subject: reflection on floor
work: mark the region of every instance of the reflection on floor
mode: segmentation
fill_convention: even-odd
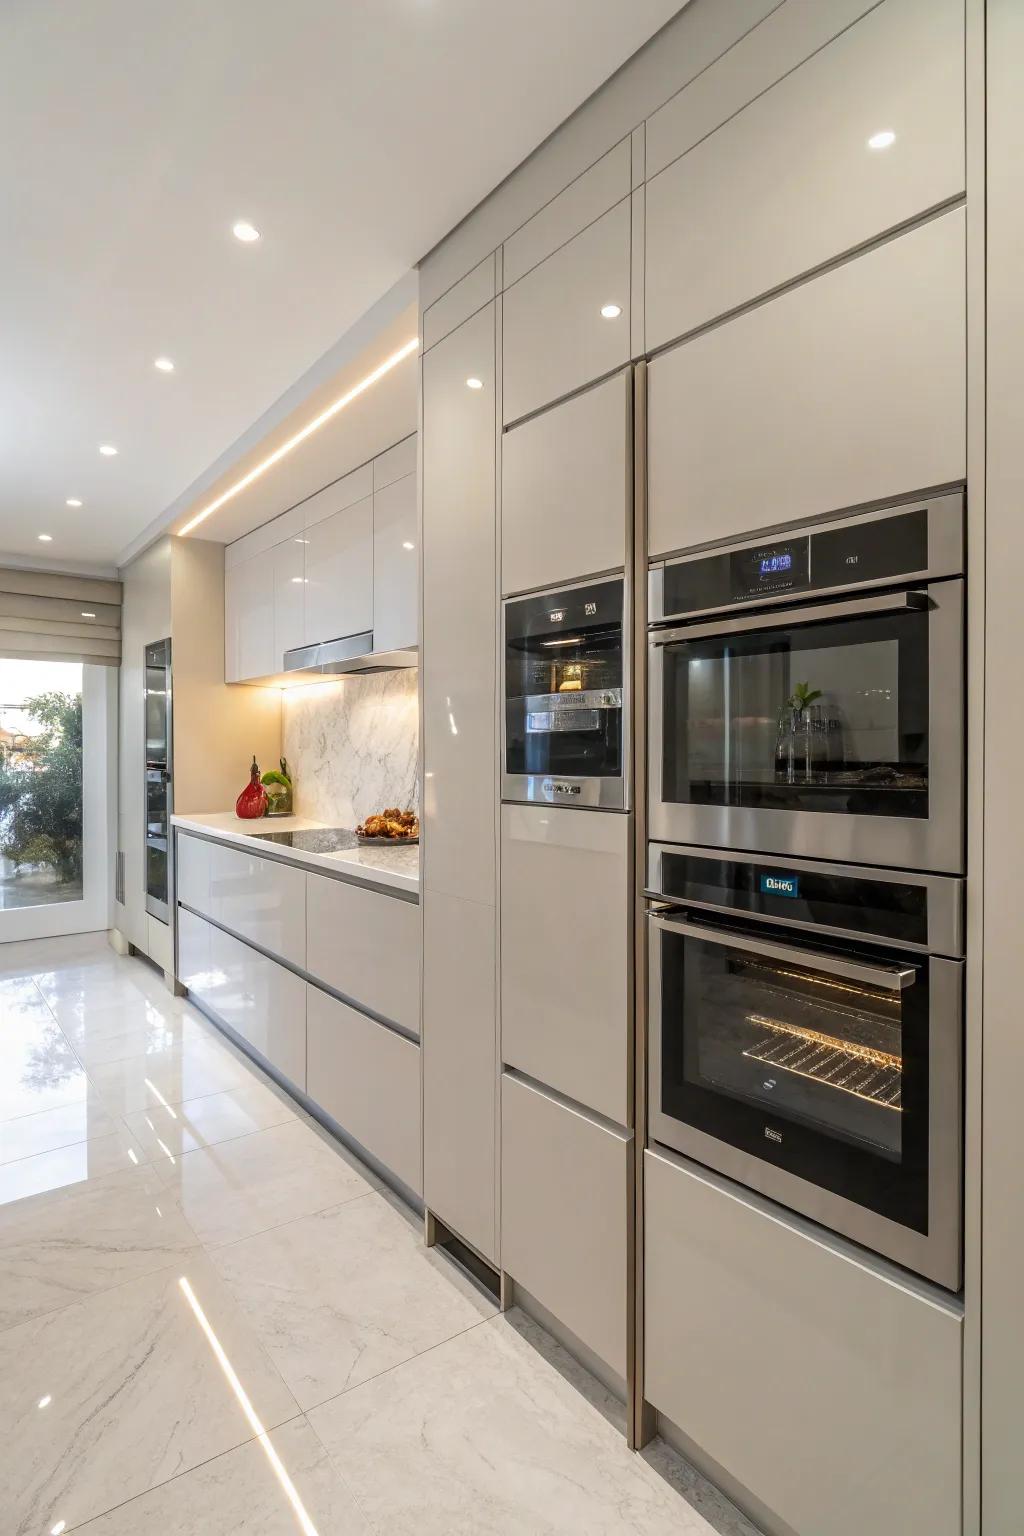
[[[420,1220],[305,1115],[141,961],[117,958],[100,935],[0,947],[0,1501],[4,1532],[40,1536],[85,1531],[91,1536],[291,1536],[587,1533],[591,1536],[749,1536],[753,1528],[664,1446],[633,1457],[621,1436],[622,1409],[528,1318],[515,1311],[506,1316],[442,1255],[423,1247]]]

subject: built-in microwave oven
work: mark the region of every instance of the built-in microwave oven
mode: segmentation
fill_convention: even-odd
[[[649,653],[649,827],[651,838],[958,874],[964,869],[964,497],[957,491],[664,562],[651,571]]]
[[[656,1140],[954,1291],[961,1284],[963,881],[953,878],[658,844],[649,851],[649,922],[650,1134]]]
[[[503,606],[503,689],[504,697],[502,798],[508,801],[533,801],[594,809],[624,810],[627,806],[627,770],[629,746],[629,672],[625,581],[618,575],[506,600]]]

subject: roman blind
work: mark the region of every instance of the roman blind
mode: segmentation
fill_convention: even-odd
[[[117,581],[0,567],[0,656],[18,659],[66,661],[115,666],[120,664],[121,638],[121,584]]]

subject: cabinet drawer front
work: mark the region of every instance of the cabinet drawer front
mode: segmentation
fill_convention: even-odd
[[[305,966],[305,873],[300,869],[221,844],[211,843],[209,916],[232,932],[300,968]]]
[[[627,1307],[629,1167],[631,1137],[612,1131],[523,1082],[507,1075],[502,1078],[502,1267],[624,1379],[627,1368]]]
[[[962,1320],[954,1311],[836,1251],[806,1229],[797,1229],[673,1159],[650,1151],[645,1156],[646,1214],[646,1398],[793,1530],[825,1536],[927,1532],[932,1536],[960,1536],[960,1437]]]
[[[501,585],[503,594],[521,592],[624,567],[626,556],[626,522],[632,506],[631,405],[632,375],[627,371],[507,432],[502,443],[502,560]]]
[[[211,915],[210,902],[211,876],[210,859],[212,844],[205,840],[178,831],[176,835],[176,859],[175,874],[177,899],[199,913]]]
[[[962,0],[886,0],[647,184],[646,345],[655,348],[960,194],[965,186],[964,115],[964,20]],[[867,141],[881,129],[896,133],[890,146],[873,150]]]
[[[627,363],[630,353],[630,205],[628,197],[504,292],[503,304],[503,421],[511,422]],[[621,312],[614,318],[602,317],[602,306],[617,305]]]
[[[418,905],[314,874],[307,874],[307,931],[306,972],[362,1006],[418,1035],[420,984],[420,917]]]
[[[358,503],[334,514],[308,528],[305,533],[305,643],[309,644],[372,630],[373,624],[372,599],[372,513],[373,499],[370,495]]]
[[[503,806],[501,829],[501,1008],[503,1061],[623,1125],[629,1121],[629,961],[630,817],[616,814],[591,814],[543,806]]]
[[[649,552],[661,554],[964,478],[966,472],[965,215],[957,208],[653,360],[649,369]]]
[[[184,986],[201,997],[208,992],[211,954],[210,937],[213,930],[207,921],[180,907],[177,912],[177,934],[178,950],[177,977]]]
[[[418,1195],[422,1190],[421,1167],[420,1047],[311,986],[307,986],[308,1034],[308,1095],[375,1157]]]

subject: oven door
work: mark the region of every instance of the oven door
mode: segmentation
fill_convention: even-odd
[[[835,950],[793,941],[792,934],[699,921],[677,913],[650,914],[652,1038],[650,1069],[651,1132],[654,1138],[955,1291],[960,1286],[962,1157],[961,1058],[961,962],[919,955],[879,956],[860,946]]]
[[[767,853],[956,873],[963,870],[963,581],[955,578],[922,589],[721,619],[650,634],[650,836],[658,840],[757,850]]]

